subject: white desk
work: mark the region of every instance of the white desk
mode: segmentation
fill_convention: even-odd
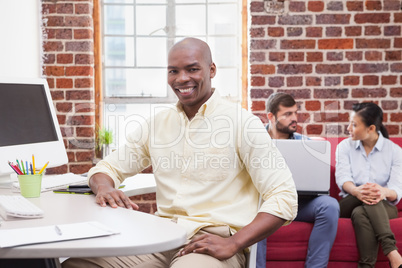
[[[120,230],[121,234],[104,237],[77,240],[0,249],[0,258],[47,258],[70,257],[87,257],[118,256],[144,254],[164,251],[179,247],[185,243],[186,239],[186,233],[184,229],[168,220],[144,213],[120,208],[114,209],[110,207],[103,208],[96,204],[94,195],[90,195],[56,194],[52,192],[43,192],[40,198],[30,198],[29,200],[44,210],[45,214],[44,218],[12,221],[2,221],[1,229],[30,227],[88,221],[98,221],[106,225],[114,228]],[[4,189],[0,189],[0,194],[9,193],[9,190]]]

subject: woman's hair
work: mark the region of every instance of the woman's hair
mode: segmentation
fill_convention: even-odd
[[[381,132],[384,137],[389,138],[389,135],[387,130],[383,124],[382,122],[383,118],[383,114],[382,110],[379,106],[374,103],[370,102],[367,102],[363,103],[359,103],[353,104],[352,110],[356,112],[356,114],[360,116],[364,124],[368,127],[372,125],[376,126],[376,130]]]

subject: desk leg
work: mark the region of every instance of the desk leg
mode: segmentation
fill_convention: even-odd
[[[58,258],[54,258],[56,259],[0,259],[0,267],[22,267],[41,268],[61,268],[61,265]]]

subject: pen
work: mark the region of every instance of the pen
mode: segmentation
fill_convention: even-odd
[[[24,166],[22,159],[21,162],[22,170],[23,174],[26,174]]]
[[[35,159],[33,153],[32,155],[32,166],[33,174],[37,173],[35,171]]]
[[[86,185],[69,185],[68,188],[91,188],[89,186],[85,184]]]
[[[56,225],[55,226],[55,230],[57,234],[61,236],[62,234],[62,232],[60,228]]]
[[[49,162],[49,160],[42,168],[39,172],[38,174],[42,174],[42,173],[47,166]]]

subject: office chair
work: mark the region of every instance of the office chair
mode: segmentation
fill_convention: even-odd
[[[247,254],[246,255],[247,262],[246,264],[246,268],[256,268],[257,252],[257,247],[258,243],[254,243],[250,248],[250,252]],[[263,201],[261,195],[259,197],[258,207],[259,209]]]
[[[254,268],[256,267],[257,249],[257,242],[250,247],[250,251],[247,255],[246,253],[246,260],[247,260],[246,264],[246,268]]]

